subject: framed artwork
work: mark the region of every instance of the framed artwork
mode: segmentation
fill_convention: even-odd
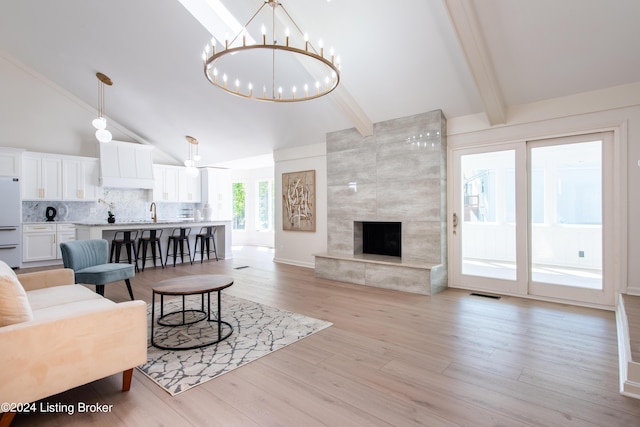
[[[315,185],[315,170],[309,170],[307,171],[284,173],[282,175],[283,215],[283,230],[294,231],[305,231],[316,232]]]

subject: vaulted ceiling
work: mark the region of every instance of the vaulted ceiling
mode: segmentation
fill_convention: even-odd
[[[107,74],[115,83],[105,90],[106,117],[124,129],[127,140],[152,144],[179,162],[186,156],[185,135],[194,135],[200,142],[201,165],[213,165],[253,156],[270,154],[273,150],[324,142],[326,133],[356,126],[363,136],[371,132],[372,123],[439,109],[449,118],[481,113],[491,126],[507,122],[512,106],[640,81],[640,25],[640,2],[636,0],[330,0],[281,0],[297,23],[310,34],[317,34],[336,48],[342,59],[341,85],[336,92],[317,100],[286,104],[265,103],[234,97],[212,86],[203,75],[201,52],[211,35],[178,0],[25,0],[0,2],[0,54],[17,61],[95,109],[97,105],[97,71]],[[240,22],[245,23],[263,0],[221,0]],[[94,140],[91,125],[83,120],[75,125],[84,140]]]

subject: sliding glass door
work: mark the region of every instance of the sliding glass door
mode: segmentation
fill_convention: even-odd
[[[493,292],[520,293],[518,278],[524,273],[517,260],[524,255],[517,248],[519,223],[517,212],[522,209],[518,207],[518,186],[523,187],[516,173],[519,163],[524,166],[521,148],[517,145],[494,147],[455,151],[454,160],[454,184],[455,202],[453,217],[453,257],[451,261],[454,268],[453,281],[465,287]]]
[[[611,191],[605,192],[606,188],[613,189],[608,176],[612,176],[611,165],[611,136],[603,133],[537,141],[528,143],[530,206],[529,234],[530,242],[530,273],[529,294],[599,304],[613,303],[613,286],[606,286],[605,268],[610,254],[605,254],[605,248],[609,243],[609,233],[612,214]]]
[[[454,203],[451,221],[452,267],[451,286],[507,294],[535,295],[539,297],[609,305],[613,303],[613,293],[606,274],[608,237],[612,214],[610,196],[606,189],[611,187],[611,136],[603,133],[508,144],[490,147],[454,151]]]

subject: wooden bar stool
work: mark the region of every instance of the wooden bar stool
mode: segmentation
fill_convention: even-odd
[[[142,231],[138,244],[137,252],[140,260],[142,261],[142,266],[141,271],[144,271],[146,260],[150,258],[147,256],[148,246],[151,245],[151,257],[154,267],[156,267],[156,256],[158,256],[161,266],[164,270],[164,265],[162,259],[161,243],[160,240],[163,230],[161,229],[147,229]]]
[[[203,262],[204,255],[206,252],[208,261],[210,258],[210,253],[213,252],[217,262],[218,260],[215,238],[215,234],[218,227],[212,226],[204,226],[206,227],[201,227],[200,232],[196,236],[194,248],[193,259],[195,262],[196,253],[200,253],[201,257],[201,264]],[[211,240],[213,243],[213,250],[211,250],[210,244]],[[198,250],[198,242],[200,242],[200,250]]]
[[[191,259],[191,255],[188,237],[192,229],[188,227],[182,227],[180,228],[174,228],[171,234],[168,239],[167,253],[165,260],[165,265],[168,265],[168,257],[171,256],[173,257],[173,266],[175,267],[177,255],[178,245],[180,249],[181,262],[184,263],[184,244],[186,240],[186,244],[188,253],[188,258],[191,264],[194,262]],[[173,249],[172,253],[169,252]]]
[[[111,248],[109,262],[114,263],[114,254],[115,256],[115,263],[119,263],[121,252],[123,245],[126,249],[128,262],[130,264],[134,264],[137,271],[137,264],[138,256],[135,245],[135,241],[138,235],[138,231],[130,231],[116,231],[114,238],[111,243]],[[133,263],[132,260],[132,253],[133,255]]]

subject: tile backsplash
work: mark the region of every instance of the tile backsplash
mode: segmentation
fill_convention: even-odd
[[[108,209],[113,212],[117,221],[141,219],[151,219],[151,214],[149,210],[152,199],[152,190],[134,189],[125,189],[105,188],[101,198],[105,203],[99,202],[51,201],[22,201],[22,222],[46,222],[45,210],[50,206],[57,210],[55,221],[62,222],[106,222]],[[194,211],[201,208],[201,204],[193,203],[170,203],[156,202],[158,219],[162,220],[189,217],[193,217]],[[114,208],[109,208],[110,203]]]

